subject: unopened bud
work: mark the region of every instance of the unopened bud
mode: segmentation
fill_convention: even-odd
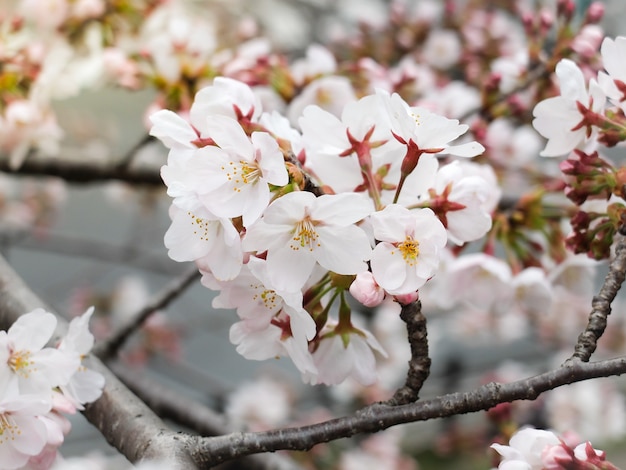
[[[587,10],[586,15],[586,22],[594,24],[600,22],[604,16],[605,8],[603,3],[599,1],[591,3]]]

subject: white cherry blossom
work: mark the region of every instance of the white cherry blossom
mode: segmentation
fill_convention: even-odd
[[[324,185],[332,187],[335,192],[343,192],[352,191],[364,182],[361,171],[364,163],[374,172],[384,164],[400,160],[404,154],[402,146],[393,138],[388,125],[378,117],[385,111],[381,98],[377,95],[368,95],[355,102],[349,103],[343,108],[340,119],[322,108],[313,105],[306,107],[299,121],[306,150],[306,167],[312,171]],[[359,146],[371,146],[364,151],[365,155],[359,156],[357,152]],[[369,161],[363,162],[366,157]]]
[[[389,124],[396,139],[410,150],[414,148],[420,153],[447,154],[465,157],[472,157],[480,154],[485,150],[483,146],[477,142],[473,141],[457,145],[450,145],[450,143],[466,133],[469,127],[461,124],[455,119],[449,119],[434,113],[423,107],[411,107],[396,93],[390,96],[387,92],[378,89],[376,94],[380,95],[387,110],[386,114],[380,118],[389,120]]]
[[[436,194],[443,197],[443,204],[452,203],[457,209],[448,210],[439,216],[444,218],[447,231],[450,240],[459,245],[463,243],[479,239],[490,230],[492,225],[491,212],[494,208],[492,201],[499,199],[500,191],[496,183],[495,174],[489,181],[478,174],[472,175],[470,169],[459,161],[454,161],[440,168],[437,174],[434,189]]]
[[[70,400],[75,407],[80,410],[84,409],[83,404],[92,402],[99,398],[102,392],[104,385],[104,377],[100,373],[81,365],[71,378],[67,384],[61,386],[60,389],[68,400]],[[92,349],[94,342],[94,337],[89,330],[89,322],[94,312],[94,307],[91,307],[82,315],[73,319],[70,323],[67,334],[58,346],[58,350],[77,356],[81,361]]]
[[[606,98],[603,92],[595,80],[590,80],[588,92],[582,71],[574,62],[568,59],[563,59],[556,65],[556,74],[559,81],[561,95],[544,100],[537,104],[533,111],[534,118],[533,126],[540,134],[548,139],[545,149],[539,155],[548,157],[565,155],[580,146],[593,142],[593,138],[588,138],[586,126],[578,127],[583,118],[577,106],[577,102],[590,108],[595,112],[600,112],[604,106]]]
[[[365,261],[369,260],[371,253],[369,240],[365,232],[354,224],[369,215],[372,209],[370,201],[362,195],[350,193],[317,197],[308,192],[299,191],[287,194],[275,200],[265,211],[263,217],[248,230],[243,240],[243,246],[246,251],[267,252],[267,265],[271,283],[278,289],[289,291],[300,290],[311,274],[317,263],[328,270],[341,274],[356,274],[367,269]]]
[[[249,86],[237,80],[225,77],[216,77],[211,85],[200,90],[195,97],[189,113],[191,122],[204,135],[210,135],[207,125],[207,118],[216,115],[225,116],[238,120],[242,117],[253,122],[257,121],[263,110],[259,99]]]
[[[168,250],[168,256],[176,261],[199,261],[218,278],[224,280],[232,279],[239,273],[243,260],[240,236],[230,220],[216,217],[203,207],[199,207],[194,211],[186,211],[172,205],[169,212],[173,222],[164,237],[164,242]]]
[[[45,347],[54,333],[57,323],[56,317],[51,313],[39,308],[29,314],[21,316],[7,331],[0,331],[0,386],[4,383],[15,383],[21,393],[50,393],[51,389],[58,386],[67,384],[80,365],[80,358],[54,348]]]
[[[335,385],[343,382],[350,376],[363,385],[372,385],[376,380],[376,361],[374,351],[386,357],[386,353],[383,348],[372,334],[366,330],[360,330],[347,334],[332,334],[323,338],[317,348],[313,353],[313,358],[318,373],[302,375],[305,381],[312,384],[318,384]],[[326,327],[331,329],[336,326],[331,324]]]
[[[42,452],[48,440],[47,426],[39,418],[51,410],[51,401],[48,394],[20,394],[15,387],[9,386],[0,391],[0,464],[3,469],[10,470],[21,468],[28,462],[30,458],[36,456]]]
[[[434,275],[439,263],[440,253],[443,249],[447,241],[446,230],[431,209],[420,209],[411,211],[397,204],[391,204],[383,210],[370,215],[375,238],[380,241],[375,247],[371,261],[372,272],[377,283],[385,289],[389,294],[408,294],[414,292],[425,284],[428,279]]]
[[[195,189],[200,195],[201,202],[216,216],[228,218],[242,216],[244,226],[248,226],[259,217],[270,201],[270,190],[268,184],[283,186],[289,182],[283,156],[275,139],[265,132],[253,132],[249,139],[237,121],[223,116],[211,116],[206,118],[205,128],[219,147],[207,146],[197,150],[194,157],[190,159],[186,170],[195,176]]]

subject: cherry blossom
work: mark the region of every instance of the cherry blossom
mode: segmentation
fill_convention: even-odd
[[[6,331],[0,331],[0,383],[6,382],[13,383],[18,386],[21,393],[40,393],[58,386],[67,384],[74,373],[78,370],[80,363],[80,358],[54,348],[45,347],[46,343],[52,338],[57,324],[56,317],[52,314],[42,309],[36,309],[28,315],[23,315]]]
[[[548,139],[545,149],[539,154],[547,157],[564,155],[581,145],[588,143],[593,144],[593,140],[587,135],[587,126],[580,125],[583,117],[579,110],[577,102],[595,112],[599,112],[603,109],[606,99],[603,92],[595,80],[590,81],[588,90],[581,70],[574,62],[568,59],[563,59],[557,64],[556,71],[560,86],[561,96],[546,99],[537,104],[533,111],[534,118],[533,126],[540,134]]]
[[[496,184],[495,175],[489,181],[481,176],[469,174],[467,167],[457,160],[439,169],[434,187],[431,191],[429,204],[447,229],[449,239],[455,243],[460,244],[478,239],[485,235],[491,227],[492,223],[490,212],[494,209],[494,204],[490,202],[495,199],[497,201],[500,192]]]
[[[216,77],[212,85],[201,89],[196,95],[189,112],[190,120],[202,135],[210,135],[207,126],[207,117],[217,115],[229,117],[237,120],[242,119],[254,122],[259,118],[263,110],[260,101],[249,86],[237,80],[225,77]]]
[[[173,205],[170,209],[172,223],[165,235],[164,240],[165,246],[169,249],[168,254],[174,261],[199,261],[217,277],[226,280],[234,278],[240,271],[243,261],[240,236],[230,220],[223,218],[218,218],[202,207],[198,207],[195,211],[184,211]]]
[[[19,468],[25,465],[31,457],[36,456],[43,450],[48,440],[47,426],[38,418],[51,410],[51,402],[48,395],[42,394],[20,394],[14,386],[0,388],[0,461],[4,469],[10,470]]]
[[[270,190],[268,184],[283,186],[289,182],[282,154],[276,142],[267,132],[254,132],[249,139],[239,124],[233,119],[219,115],[206,117],[205,129],[219,147],[207,146],[197,150],[193,158],[189,160],[186,171],[196,176],[195,185],[201,201],[212,213],[219,217],[243,217],[244,226],[248,226],[258,218],[270,202]]]
[[[66,398],[79,410],[84,409],[83,404],[93,402],[101,395],[104,384],[104,378],[100,373],[81,365],[71,378],[68,383],[60,386],[60,388]],[[94,344],[94,337],[89,330],[89,322],[94,312],[94,307],[90,307],[82,316],[73,319],[70,323],[67,333],[59,345],[58,349],[69,354],[74,354],[81,360],[89,354]]]
[[[316,197],[309,192],[293,192],[276,199],[266,210],[262,218],[249,228],[243,240],[243,246],[246,251],[267,252],[266,258],[270,280],[276,288],[287,291],[298,290],[305,284],[317,263],[323,267],[339,274],[356,274],[366,270],[365,261],[369,260],[371,253],[370,242],[365,232],[354,224],[367,216],[371,211],[371,203],[359,194],[349,193]]]
[[[391,294],[410,294],[423,286],[430,277],[434,275],[439,263],[440,252],[447,242],[447,238],[445,228],[430,209],[419,209],[411,211],[397,204],[391,204],[383,210],[370,215],[375,238],[381,242],[375,246],[371,262],[372,272],[377,283]]]
[[[362,385],[370,385],[376,381],[376,372],[374,351],[386,357],[386,353],[374,336],[366,330],[353,328],[349,333],[337,333],[333,332],[323,337],[313,354],[313,359],[317,369],[317,373],[305,373],[303,377],[305,381],[314,384],[323,383],[329,385],[341,383],[348,377],[352,377]],[[336,325],[328,324],[327,328],[332,331]]]
[[[341,119],[317,106],[308,106],[303,112],[299,122],[306,150],[306,167],[316,175],[322,184],[330,186],[337,192],[353,191],[359,186],[367,183],[367,178],[380,167],[402,158],[402,146],[392,138],[389,127],[378,117],[385,111],[382,101],[378,95],[369,95],[345,106],[341,114]]]
[[[459,120],[449,119],[434,113],[425,108],[411,107],[397,94],[390,95],[378,89],[378,94],[380,95],[387,110],[386,116],[389,120],[391,129],[397,141],[406,146],[407,152],[411,158],[418,158],[422,153],[445,154],[467,157],[472,157],[478,155],[484,151],[484,146],[474,141],[456,145],[448,145],[462,135],[470,128],[466,125],[459,124]]]
[[[560,446],[561,442],[553,432],[544,430],[529,428],[524,428],[519,431],[511,438],[508,446],[497,444],[492,444],[492,448],[496,450],[504,459],[498,468],[503,469],[526,468],[529,470],[541,470],[543,467],[542,455],[549,447]],[[512,463],[517,462],[517,468]]]

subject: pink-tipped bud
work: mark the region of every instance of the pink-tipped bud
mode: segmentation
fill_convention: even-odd
[[[568,22],[572,19],[575,11],[576,5],[574,0],[558,0],[557,5],[557,12],[558,16],[563,16]]]
[[[591,23],[599,23],[602,19],[604,15],[605,11],[605,7],[603,3],[599,1],[591,3],[587,10],[586,15],[586,22]]]
[[[375,307],[381,304],[385,297],[385,292],[376,282],[371,272],[367,271],[358,274],[350,286],[349,291],[354,298],[365,306],[368,307]]]
[[[402,305],[408,305],[418,300],[419,298],[419,293],[417,292],[413,292],[413,293],[397,295],[393,296],[395,300]]]
[[[547,30],[551,28],[554,23],[554,17],[553,13],[546,9],[543,9],[540,13],[540,23],[541,27],[543,30]]]

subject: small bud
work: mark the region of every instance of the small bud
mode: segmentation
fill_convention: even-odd
[[[418,292],[414,292],[412,293],[399,295],[395,295],[394,298],[396,301],[402,305],[408,305],[418,300],[419,298],[419,294]]]
[[[596,2],[591,3],[587,10],[586,15],[586,22],[589,23],[595,24],[600,22],[604,16],[605,8],[603,3],[599,1],[594,1]]]
[[[350,286],[349,290],[352,296],[366,307],[374,307],[380,305],[384,299],[385,295],[384,291],[376,282],[371,272],[367,271],[358,274]]]

